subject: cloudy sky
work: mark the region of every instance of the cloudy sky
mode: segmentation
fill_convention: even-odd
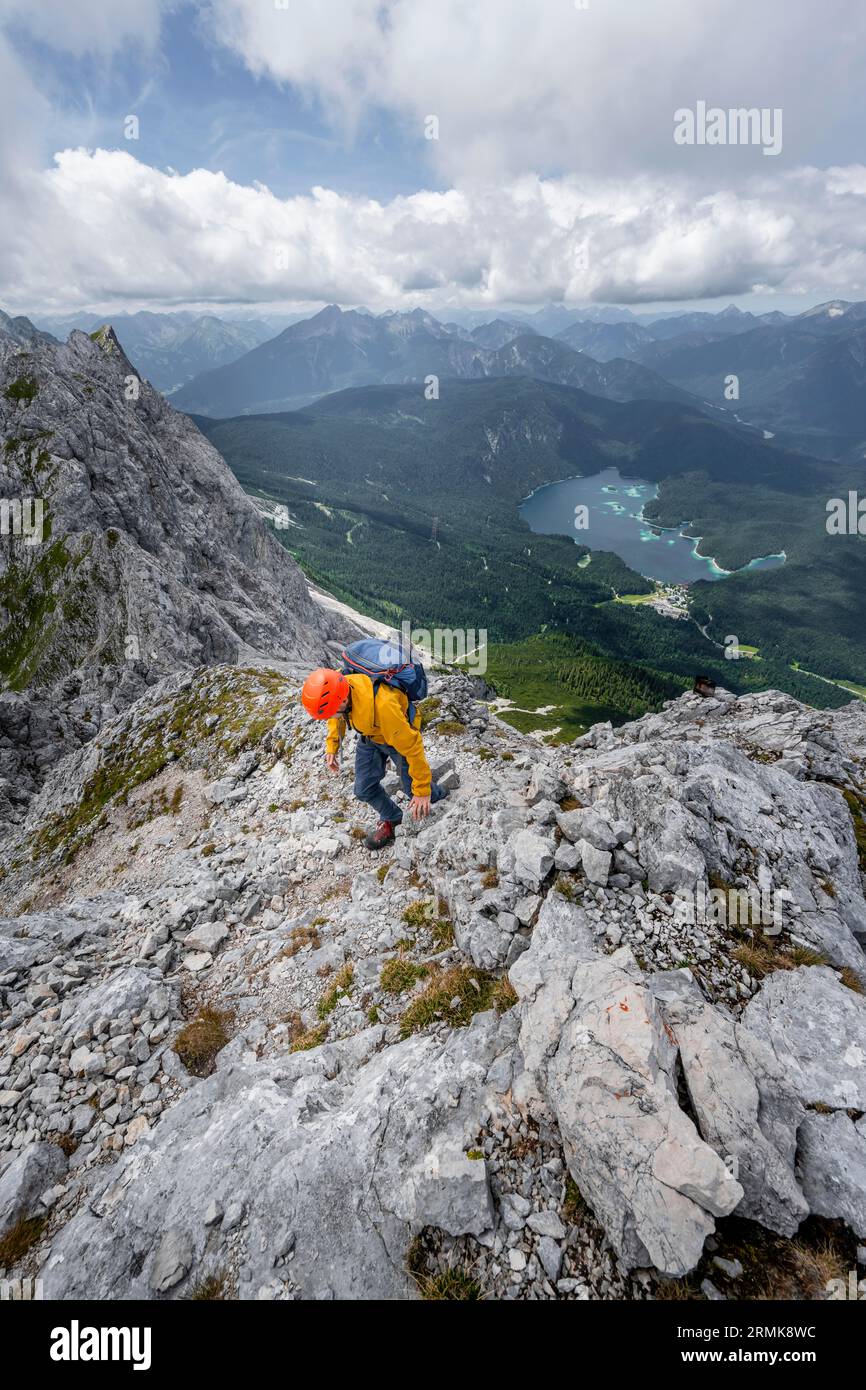
[[[17,313],[194,306],[265,308],[363,304],[375,310],[421,304],[432,308],[617,303],[635,307],[798,307],[835,297],[866,299],[866,6],[859,0],[558,0],[69,0],[0,0],[0,306]],[[761,144],[682,144],[674,138],[677,111],[698,111],[698,103],[725,111],[743,106],[774,113],[782,150],[768,155]]]

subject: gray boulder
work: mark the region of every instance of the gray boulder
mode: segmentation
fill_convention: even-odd
[[[648,985],[677,1041],[683,1072],[701,1135],[718,1152],[742,1186],[744,1194],[736,1212],[786,1236],[793,1235],[810,1210],[797,1182],[792,1164],[798,1121],[805,1112],[788,1088],[783,1071],[766,1048],[759,1054],[757,1040],[744,1038],[745,1030],[705,1000],[689,971],[679,970],[649,976]],[[765,1112],[762,1090],[789,1096],[789,1127],[782,1151],[776,1146],[771,1125],[764,1128]]]
[[[764,1041],[786,1074],[792,1088],[804,1105],[823,1103],[834,1109],[866,1110],[866,998],[843,986],[830,968],[813,965],[792,971],[778,971],[769,976],[743,1012],[743,1025]]]
[[[553,867],[554,857],[554,844],[528,828],[517,831],[510,836],[503,849],[500,859],[500,866],[506,872],[512,873],[518,882],[531,889],[538,889]]]
[[[740,1203],[744,1191],[679,1107],[674,1072],[676,1050],[656,1004],[629,949],[623,947],[610,956],[577,962],[575,970],[561,974],[549,951],[533,962],[535,942],[510,973],[521,1000],[521,1048],[528,1068],[536,1068],[532,1083],[515,1084],[515,1098],[528,1097],[536,1085],[559,1124],[570,1172],[607,1233],[620,1259],[629,1267],[652,1265],[669,1276],[682,1276],[698,1263],[706,1236],[714,1229],[714,1216],[727,1215]]]
[[[21,1218],[31,1215],[36,1208],[39,1197],[50,1188],[62,1180],[68,1170],[67,1158],[57,1145],[47,1142],[34,1142],[22,1150],[0,1176],[0,1237],[4,1234]]]
[[[838,1111],[832,1114],[809,1113],[804,1120],[799,1130],[798,1171],[811,1211],[824,1217],[841,1219],[861,1239],[866,1238],[866,1122],[862,1119],[855,1124],[845,1112]]]
[[[612,860],[611,852],[597,848],[594,844],[582,838],[578,843],[577,847],[580,853],[583,870],[587,880],[591,883],[602,886],[606,885],[609,877]]]

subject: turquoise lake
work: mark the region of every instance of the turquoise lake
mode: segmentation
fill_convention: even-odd
[[[685,536],[686,520],[677,529],[663,529],[644,519],[642,513],[643,506],[657,495],[657,485],[644,480],[623,478],[615,466],[585,477],[567,479],[539,488],[521,503],[519,512],[533,532],[541,534],[564,534],[593,550],[615,552],[631,568],[648,578],[671,584],[724,579],[731,573],[719,567],[714,560],[697,554],[698,538]],[[785,564],[785,555],[756,556],[744,569],[771,568]],[[578,530],[574,527],[575,509],[579,504],[588,507],[589,520],[588,529]]]

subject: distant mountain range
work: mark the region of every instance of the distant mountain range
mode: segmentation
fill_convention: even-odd
[[[232,361],[274,334],[275,326],[264,319],[243,319],[231,320],[184,311],[173,313],[156,313],[143,311],[132,314],[110,315],[110,322],[125,352],[142,376],[164,393],[169,394],[198,374]],[[73,329],[92,332],[106,322],[106,316],[84,314],[43,321],[54,337],[65,340]]]
[[[22,346],[42,343],[50,343],[56,341],[50,333],[38,330],[29,319],[23,316],[11,317],[0,309],[0,335]]]
[[[499,320],[470,332],[442,324],[423,310],[375,316],[331,305],[310,319],[295,324],[232,363],[195,378],[173,396],[173,403],[183,410],[216,418],[299,408],[324,395],[355,386],[423,382],[429,377],[464,380],[524,375],[579,388],[610,399],[692,400],[689,394],[638,363],[616,360],[601,363],[563,343],[533,331],[512,333],[506,320]]]
[[[866,438],[866,304],[831,301],[794,318],[767,316],[744,332],[720,334],[718,325],[710,332],[691,332],[639,348],[636,360],[712,404],[729,408],[743,419],[779,432],[803,436],[809,448],[817,448],[817,435],[828,434],[823,452],[843,454]],[[737,376],[738,397],[729,400],[725,395],[725,381],[732,376]]]
[[[189,312],[120,314],[110,320],[121,344],[138,371],[184,411],[216,418],[300,409],[329,394],[356,386],[422,383],[428,378],[467,380],[528,375],[613,400],[657,399],[725,410],[776,435],[785,445],[830,458],[860,458],[866,438],[866,304],[835,299],[792,317],[776,311],[757,315],[731,305],[717,313],[702,311],[655,315],[606,306],[570,310],[553,304],[535,312],[447,311],[447,322],[422,309],[375,314],[366,308],[344,310],[331,304],[314,315],[229,319]],[[65,338],[73,327],[92,332],[105,320],[87,313],[33,323],[3,314],[0,326],[23,343]]]

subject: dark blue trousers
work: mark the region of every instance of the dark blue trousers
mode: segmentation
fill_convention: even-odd
[[[363,740],[359,738],[356,746],[354,794],[357,799],[370,805],[376,810],[381,820],[399,823],[402,819],[402,811],[385,791],[382,784],[389,758],[395,764],[406,798],[412,798],[412,783],[407,761],[404,756],[391,746]],[[431,804],[449,795],[446,789],[434,783],[431,788]]]

